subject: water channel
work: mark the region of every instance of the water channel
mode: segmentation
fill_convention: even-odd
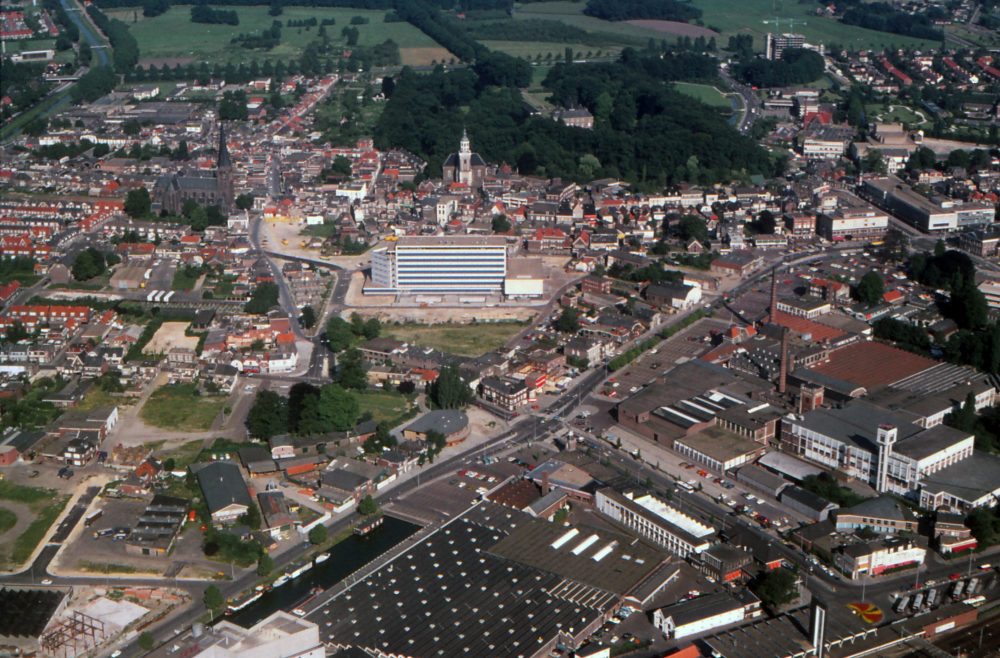
[[[330,588],[350,574],[417,532],[421,527],[386,515],[383,524],[366,536],[352,535],[330,549],[328,560],[314,566],[303,574],[279,587],[264,593],[260,598],[241,610],[226,618],[243,627],[250,627],[277,610],[290,611],[298,603],[309,596],[310,591],[315,587]]]

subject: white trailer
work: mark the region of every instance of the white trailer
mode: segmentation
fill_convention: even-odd
[[[175,293],[175,291],[168,291],[162,300],[164,302],[169,302],[172,297]]]

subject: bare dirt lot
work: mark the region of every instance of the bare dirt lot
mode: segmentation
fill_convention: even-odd
[[[702,36],[707,39],[720,36],[712,30],[686,23],[660,20],[630,20],[625,22],[631,25],[651,29],[670,34],[695,38]]]
[[[185,335],[185,331],[189,324],[182,322],[169,322],[163,324],[144,349],[144,353],[154,354],[168,351],[170,349],[176,347],[187,347],[193,349],[197,347],[198,341],[198,337],[190,337]]]
[[[435,62],[443,62],[452,58],[451,53],[442,47],[416,47],[412,48],[401,48],[400,52],[403,64],[412,66],[417,65],[429,65]]]

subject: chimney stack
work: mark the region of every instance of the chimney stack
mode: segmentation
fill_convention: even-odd
[[[777,266],[772,267],[772,283],[770,304],[769,309],[768,322],[774,323],[777,311]]]
[[[548,471],[544,471],[542,477],[542,495],[544,496],[550,493],[549,476]]]
[[[786,383],[788,367],[788,361],[789,357],[788,350],[788,340],[789,330],[786,326],[782,331],[781,352],[781,361],[780,376],[778,384],[778,393],[783,395],[786,391]]]

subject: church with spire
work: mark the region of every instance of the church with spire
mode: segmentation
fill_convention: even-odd
[[[473,189],[481,188],[487,176],[487,165],[478,153],[472,152],[470,142],[467,135],[467,131],[463,130],[459,152],[450,154],[445,161],[442,167],[443,171],[443,177],[445,184],[458,183],[463,183],[468,185]]]
[[[233,167],[227,145],[224,125],[220,124],[219,133],[219,145],[216,170],[204,175],[197,175],[197,171],[189,173],[183,169],[173,174],[161,177],[155,185],[151,195],[155,210],[161,209],[180,214],[185,200],[192,199],[204,207],[218,205],[223,213],[227,213],[233,208],[234,194]]]

